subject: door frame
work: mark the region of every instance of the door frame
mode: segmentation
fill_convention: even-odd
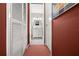
[[[28,6],[29,13],[28,11],[28,26],[29,30],[28,28],[29,33],[29,37],[28,41],[29,39],[29,44],[31,44],[31,26],[30,22],[31,22],[30,18],[31,14],[30,12],[31,8],[30,7],[30,3]],[[44,37],[43,35],[44,43],[45,45],[45,3],[43,3],[44,7],[44,27],[43,31],[44,29],[43,33]],[[40,4],[40,3],[39,2],[39,4]]]

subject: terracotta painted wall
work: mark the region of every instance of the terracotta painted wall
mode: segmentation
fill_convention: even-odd
[[[0,56],[5,56],[6,54],[6,4],[0,3]]]
[[[66,55],[67,56],[72,55],[70,56],[75,55],[79,55],[79,4],[77,5],[68,11],[58,17],[54,20],[53,21],[53,25],[52,23],[53,27],[53,46],[54,50],[53,48],[54,53],[53,51],[54,55],[58,56],[59,55]]]

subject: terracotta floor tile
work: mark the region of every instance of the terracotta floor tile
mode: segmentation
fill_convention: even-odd
[[[31,45],[25,50],[24,55],[25,56],[49,56],[50,54],[48,47],[45,45]]]

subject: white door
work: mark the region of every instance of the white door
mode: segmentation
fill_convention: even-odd
[[[8,24],[7,27],[8,25],[7,29],[8,27],[8,34],[7,32],[8,36],[8,39],[7,37],[8,41],[7,40],[8,43],[6,44],[9,44],[7,50],[9,49],[8,53],[7,54],[7,55],[16,56],[22,56],[24,52],[25,47],[26,49],[27,41],[27,34],[26,30],[27,32],[26,25],[26,17],[25,19],[26,15],[25,16],[26,12],[25,10],[24,12],[24,8],[26,10],[25,6],[26,7],[25,5],[27,4],[17,3],[13,3],[8,5],[10,6],[9,11],[10,11],[9,14],[8,19],[7,17],[8,21],[7,20]]]
[[[44,44],[44,4],[43,3],[33,4],[35,3],[31,4],[30,5],[30,44]]]

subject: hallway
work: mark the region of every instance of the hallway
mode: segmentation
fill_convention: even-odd
[[[75,55],[73,56],[78,56],[79,54],[79,3],[36,3],[38,4],[32,3],[3,3],[5,4],[0,4],[1,21],[0,28],[1,26],[0,30],[1,34],[0,32],[0,47],[1,47],[0,51],[1,51],[0,55],[15,56],[68,56],[66,55],[70,56]]]

